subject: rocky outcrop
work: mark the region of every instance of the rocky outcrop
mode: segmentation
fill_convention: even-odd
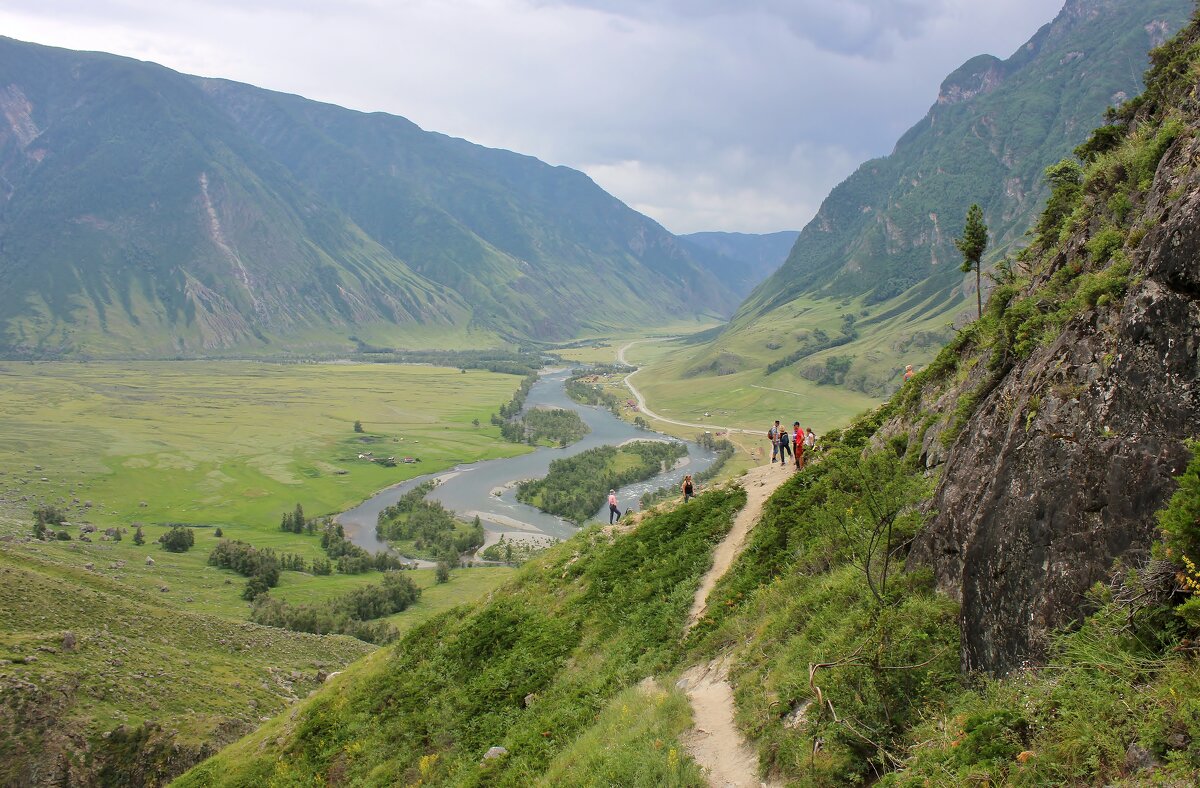
[[[927,463],[944,463],[931,507],[932,521],[915,543],[910,561],[933,566],[939,587],[962,602],[963,667],[1001,674],[1044,657],[1048,633],[1086,614],[1088,588],[1111,577],[1116,566],[1137,566],[1155,537],[1155,515],[1175,489],[1172,479],[1186,466],[1185,440],[1200,436],[1200,173],[1189,164],[1200,159],[1200,145],[1191,139],[1177,144],[1163,159],[1146,204],[1147,234],[1128,253],[1133,265],[1128,290],[1121,304],[1097,307],[1074,318],[1058,340],[1007,370],[991,374],[981,362],[957,390],[942,395],[943,412],[973,393],[979,403],[948,450],[940,451],[938,430],[924,434]],[[1080,238],[1054,262],[1052,270],[1081,261],[1087,253]]]

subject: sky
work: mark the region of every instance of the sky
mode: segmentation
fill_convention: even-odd
[[[888,154],[901,134],[926,113],[943,78],[972,56],[985,52],[1006,58],[1056,15],[1062,0],[574,0],[15,0],[0,4],[0,34],[36,43],[109,52],[152,61],[186,73],[232,79],[357,109],[399,114],[426,128],[583,170],[613,195],[677,233],[713,230],[759,233],[802,228],[831,189],[869,158]]]

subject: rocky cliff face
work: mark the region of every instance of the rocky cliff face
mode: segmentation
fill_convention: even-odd
[[[910,425],[910,438],[921,440],[925,465],[941,468],[928,528],[918,537],[910,561],[933,567],[939,587],[962,602],[963,667],[1001,674],[1044,657],[1048,632],[1079,619],[1088,609],[1086,593],[1094,583],[1108,581],[1119,567],[1133,567],[1143,561],[1155,536],[1155,515],[1175,489],[1171,478],[1186,467],[1185,440],[1200,436],[1200,169],[1200,142],[1193,137],[1200,115],[1195,106],[1187,107],[1187,129],[1163,155],[1122,251],[1131,266],[1124,296],[1076,313],[1058,338],[1018,361],[1001,364],[981,358],[959,364],[960,380],[924,403],[944,420],[926,431]],[[1063,270],[1085,270],[1094,263],[1097,232],[1112,224],[1099,214],[1053,253],[1031,290]],[[1093,198],[1101,206],[1108,195]]]

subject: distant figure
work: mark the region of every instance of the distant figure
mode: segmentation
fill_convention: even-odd
[[[805,435],[804,442],[806,450],[813,450],[816,446],[816,437],[811,428],[807,428]]]
[[[774,463],[779,455],[779,436],[781,431],[780,426],[780,421],[777,419],[772,427],[769,428],[767,435],[772,447],[772,457],[771,462]],[[782,458],[779,459],[782,463]]]
[[[681,488],[684,496],[685,505],[694,495],[694,486],[692,476],[689,474],[684,477]]]
[[[904,382],[906,382],[912,378],[914,374],[913,366],[910,364],[906,366],[905,371],[903,377]]]
[[[793,452],[796,470],[803,469],[805,461],[805,433],[798,421],[793,424],[793,440],[794,448]]]
[[[615,489],[610,489],[608,500],[610,512],[610,525],[615,522],[619,522],[621,516],[621,512],[618,507],[617,498],[615,493]]]

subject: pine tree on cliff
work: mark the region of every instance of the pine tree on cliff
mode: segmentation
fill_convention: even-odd
[[[963,255],[964,259],[961,270],[965,272],[975,271],[977,283],[977,314],[980,319],[982,314],[981,275],[980,269],[982,256],[987,246],[988,240],[988,229],[983,220],[982,210],[978,204],[973,204],[968,211],[962,237],[955,239],[955,245]]]

